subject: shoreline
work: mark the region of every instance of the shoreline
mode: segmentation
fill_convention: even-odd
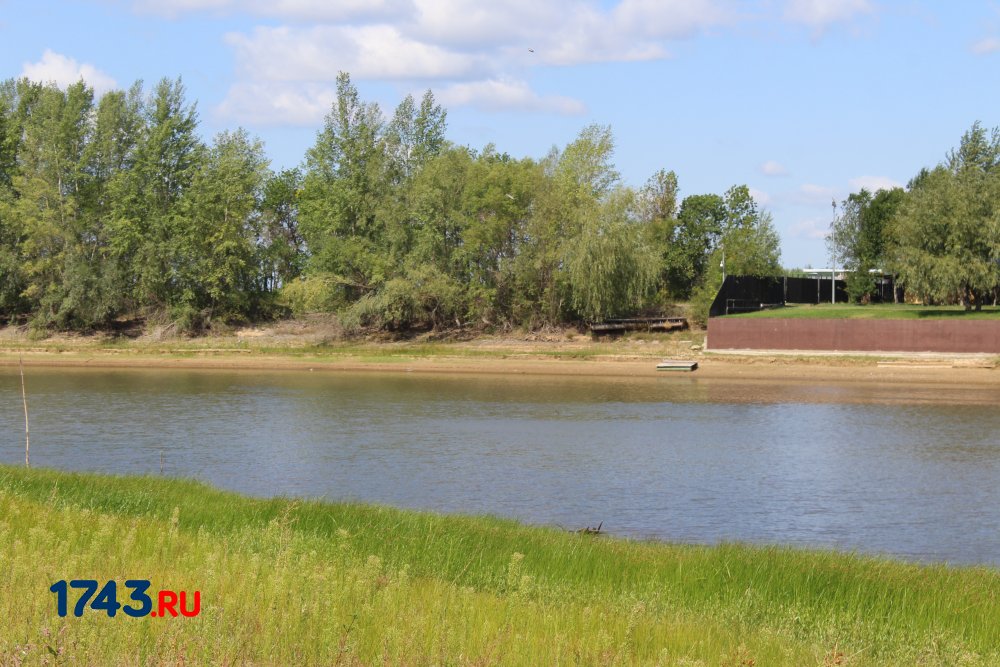
[[[244,371],[367,372],[465,375],[594,377],[617,378],[663,378],[748,381],[783,383],[840,383],[886,385],[943,385],[974,388],[1000,387],[1000,375],[989,355],[947,355],[797,356],[775,353],[732,354],[700,353],[674,356],[699,362],[695,372],[657,371],[655,365],[664,355],[645,351],[641,356],[623,346],[619,354],[594,353],[578,346],[571,351],[560,347],[491,345],[487,348],[466,343],[437,343],[431,351],[415,346],[393,344],[390,352],[382,344],[345,348],[287,349],[279,352],[249,348],[226,349],[201,347],[155,349],[47,346],[43,344],[28,348],[0,347],[0,367],[16,367],[22,358],[25,368],[182,369]]]

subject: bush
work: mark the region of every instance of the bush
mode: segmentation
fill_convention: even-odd
[[[320,274],[308,277],[301,277],[287,283],[279,290],[277,300],[278,305],[287,308],[296,316],[315,312],[333,312],[344,305],[343,289],[340,281],[333,274]]]
[[[387,281],[378,291],[365,295],[342,313],[341,319],[346,331],[355,332],[368,327],[397,331],[438,328],[450,324],[461,325],[461,316],[467,307],[463,287],[456,281],[429,264],[405,271],[404,276]]]

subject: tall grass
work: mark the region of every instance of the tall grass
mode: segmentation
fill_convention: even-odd
[[[641,543],[535,528],[496,518],[443,516],[365,505],[247,498],[186,481],[141,477],[113,477],[0,467],[0,662],[7,664],[497,664],[842,665],[1000,665],[999,573],[991,569],[916,565],[851,555],[730,544],[708,547]],[[76,577],[103,580],[150,579],[154,587],[202,591],[203,613],[195,619],[108,618],[90,610],[81,618],[57,618],[51,583]]]

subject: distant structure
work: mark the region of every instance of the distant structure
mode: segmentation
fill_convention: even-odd
[[[826,318],[754,318],[724,317],[728,315],[781,307],[787,304],[815,304],[847,301],[846,282],[833,276],[830,269],[816,269],[817,277],[773,277],[727,276],[710,310],[705,350],[758,350],[971,353],[1000,354],[1000,321],[952,318],[940,319],[859,319],[833,316]],[[871,294],[872,300],[899,300],[890,276],[882,275],[876,278],[877,294]]]
[[[745,276],[727,276],[710,308],[709,317],[718,317],[730,314],[748,312],[783,306],[789,304],[847,303],[849,299],[846,289],[846,276],[850,271],[826,269],[804,269],[808,277],[771,276],[767,277]],[[870,296],[871,302],[895,302],[893,275],[876,270],[876,288]]]

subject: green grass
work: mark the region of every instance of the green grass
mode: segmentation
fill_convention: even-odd
[[[987,307],[980,311],[966,311],[960,306],[938,306],[932,307],[904,304],[876,304],[862,305],[840,304],[790,304],[783,307],[747,313],[731,315],[728,317],[753,318],[798,318],[821,319],[979,319],[1000,320],[1000,307]]]
[[[526,526],[497,518],[444,516],[363,505],[248,498],[187,481],[142,477],[109,477],[0,466],[0,664],[142,664],[469,664],[538,665],[542,664],[793,665],[999,665],[1000,574],[994,569],[915,565],[852,555],[728,544],[710,547],[640,543]],[[111,619],[90,611],[81,618],[57,618],[52,583],[73,578],[113,579],[148,578],[155,587],[202,591],[202,615],[192,619]]]

